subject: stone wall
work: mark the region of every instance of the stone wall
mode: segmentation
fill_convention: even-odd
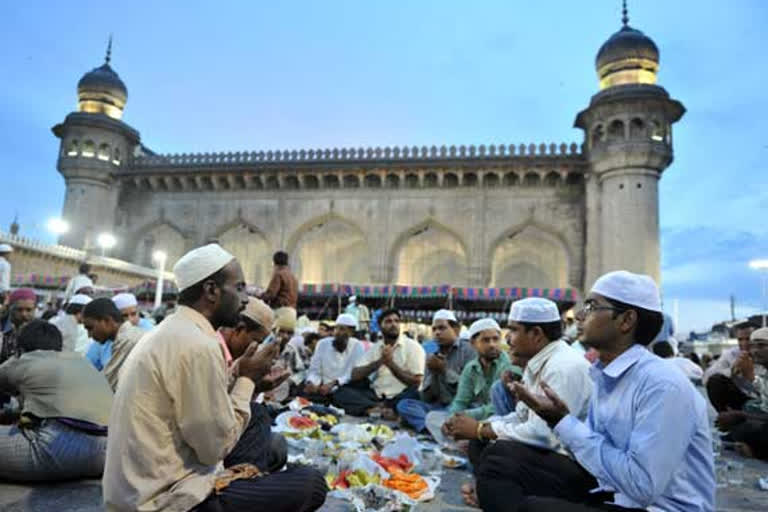
[[[53,277],[57,280],[77,274],[79,265],[86,260],[91,264],[93,272],[99,276],[97,286],[110,288],[133,287],[149,279],[157,279],[157,269],[140,266],[115,258],[89,255],[84,251],[58,245],[49,245],[33,240],[0,232],[0,243],[10,244],[15,250],[8,258],[12,266],[12,286],[26,285],[26,276],[35,274]],[[165,272],[165,279],[174,280],[173,273]],[[25,281],[18,281],[19,276],[24,276]],[[42,285],[34,284],[33,287],[50,287]]]

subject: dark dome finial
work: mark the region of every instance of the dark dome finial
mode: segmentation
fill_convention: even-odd
[[[624,0],[622,2],[622,22],[623,26],[628,26],[629,19],[628,15],[627,2],[628,1]]]
[[[111,60],[112,42],[112,34],[110,34],[106,53],[105,62],[107,64],[109,64]]]

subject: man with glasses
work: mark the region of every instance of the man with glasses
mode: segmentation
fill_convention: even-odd
[[[740,443],[740,451],[745,455],[768,460],[768,328],[760,328],[751,333],[748,345],[751,363],[741,376],[752,386],[758,398],[747,401],[743,410],[733,410],[721,412],[718,416],[717,423],[718,427],[729,432],[725,440],[734,441]]]
[[[594,284],[579,315],[585,342],[599,351],[599,359],[590,369],[595,386],[586,421],[580,421],[549,386],[542,384],[544,395],[536,395],[518,382],[513,385],[518,397],[553,428],[554,433],[575,459],[567,466],[548,467],[544,459],[521,460],[516,485],[527,498],[508,510],[535,511],[661,510],[681,512],[710,511],[715,509],[715,486],[713,458],[706,401],[679,370],[651,353],[646,347],[657,336],[663,321],[658,287],[650,277],[617,270],[601,276]]]

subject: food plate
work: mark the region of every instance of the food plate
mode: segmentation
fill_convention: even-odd
[[[453,455],[447,454],[443,454],[442,460],[443,466],[447,468],[454,469],[462,467],[467,464],[467,459]]]
[[[275,420],[276,426],[272,431],[291,434],[307,434],[315,431],[319,428],[319,424],[313,420],[293,411],[285,411],[277,416]]]

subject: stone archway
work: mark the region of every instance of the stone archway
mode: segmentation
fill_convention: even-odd
[[[498,239],[491,252],[491,287],[507,287],[511,286],[548,288],[565,287],[569,286],[568,280],[570,259],[566,245],[557,235],[530,224],[513,229]]]
[[[406,285],[434,285],[443,284],[466,285],[468,280],[468,260],[466,246],[458,235],[450,230],[434,222],[429,221],[407,231],[399,238],[392,253],[394,257],[395,283]]]
[[[246,283],[264,287],[268,286],[272,264],[270,246],[265,236],[256,228],[242,221],[225,228],[217,237],[218,243],[236,257],[242,268]]]
[[[186,251],[186,240],[182,233],[176,228],[166,222],[162,222],[150,228],[140,230],[136,240],[134,259],[135,262],[150,267],[154,267],[153,255],[155,251],[162,251],[166,253],[166,258],[165,269],[171,269],[177,261]]]
[[[292,236],[289,248],[292,267],[301,283],[340,283],[363,284],[370,283],[370,266],[368,244],[363,232],[356,225],[337,216],[327,215],[307,223]]]

